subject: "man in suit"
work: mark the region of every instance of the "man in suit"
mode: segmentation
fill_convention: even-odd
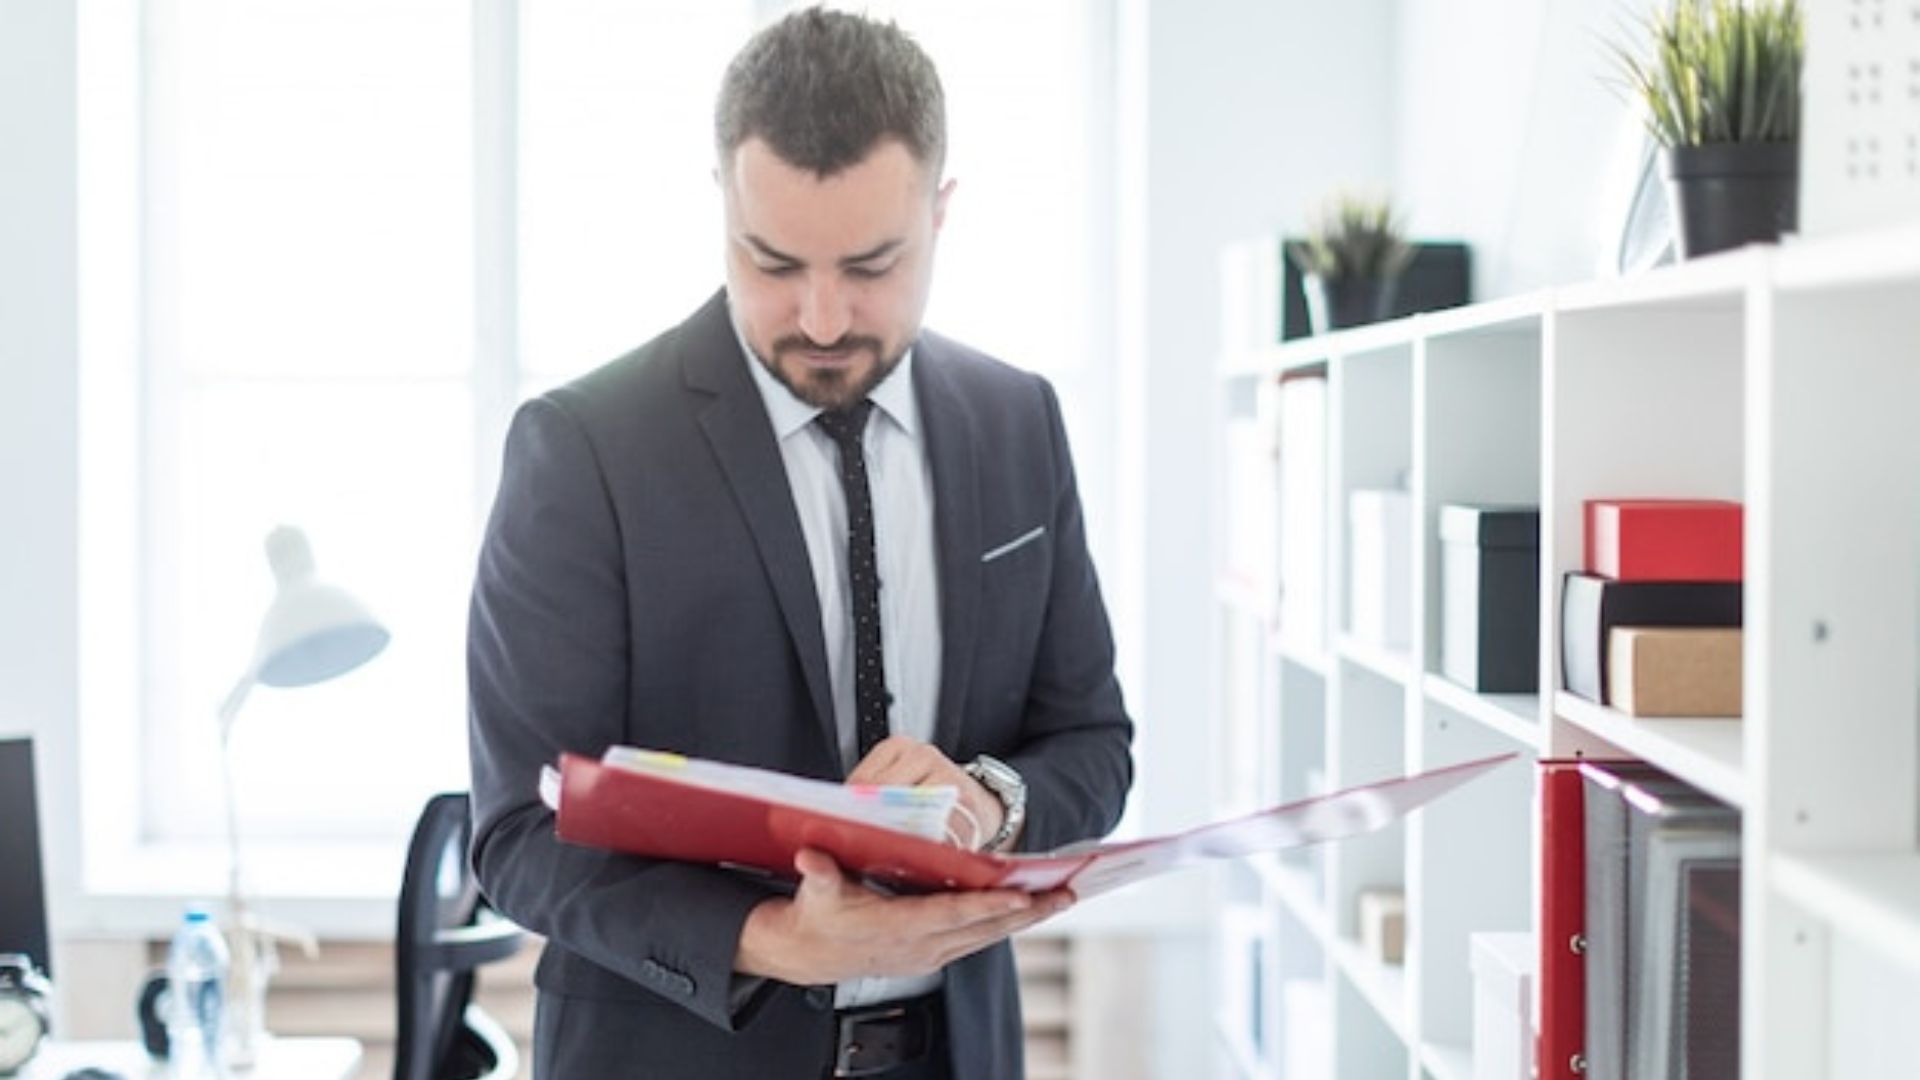
[[[708,866],[642,859],[558,843],[537,791],[538,770],[566,751],[596,756],[612,744],[640,745],[837,781],[954,785],[961,793],[955,835],[974,846],[1033,852],[1104,834],[1116,822],[1131,780],[1130,725],[1114,678],[1112,638],[1086,545],[1071,461],[1056,401],[1046,382],[921,328],[938,232],[954,185],[943,181],[943,94],[930,60],[894,25],[809,9],[760,32],[729,66],[716,112],[717,177],[726,209],[726,287],[685,321],[627,356],[524,405],[515,418],[475,584],[469,644],[475,866],[487,895],[509,917],[544,936],[534,1054],[541,1080],[612,1077],[1017,1077],[1022,1072],[1019,1000],[1007,937],[1065,908],[1070,895],[1008,892],[890,897],[849,879],[818,851],[796,859],[797,889]]]

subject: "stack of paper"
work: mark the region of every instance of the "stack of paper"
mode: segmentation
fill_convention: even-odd
[[[754,792],[766,800],[901,831],[935,840],[945,840],[948,820],[957,799],[957,788],[946,786],[853,785],[828,782],[743,766],[630,747],[613,747],[603,758],[605,765],[655,775],[718,792]]]

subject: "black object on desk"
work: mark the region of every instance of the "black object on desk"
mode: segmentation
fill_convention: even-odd
[[[52,977],[34,768],[32,739],[0,739],[0,953],[23,953],[44,976]]]

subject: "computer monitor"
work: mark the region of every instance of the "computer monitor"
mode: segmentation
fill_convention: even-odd
[[[32,740],[24,738],[0,739],[0,953],[25,953],[37,968],[51,976],[51,967]]]

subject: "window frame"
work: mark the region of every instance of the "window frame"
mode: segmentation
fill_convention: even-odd
[[[78,819],[51,830],[54,843],[71,839],[79,853],[78,895],[70,898],[68,929],[166,930],[184,900],[226,894],[224,843],[158,842],[144,834],[140,743],[147,733],[144,704],[153,691],[145,646],[153,615],[145,601],[144,566],[149,557],[143,455],[154,439],[145,395],[164,391],[144,353],[153,319],[164,318],[165,293],[145,287],[159,272],[150,260],[164,241],[147,209],[146,167],[153,124],[170,103],[155,95],[146,38],[160,29],[148,6],[168,0],[82,0],[77,9],[80,341],[80,555],[79,713],[76,751]],[[473,459],[476,520],[483,520],[498,482],[501,442],[521,394],[519,258],[520,4],[474,2],[474,218]],[[1107,564],[1114,484],[1106,466],[1115,437],[1113,379],[1097,358],[1114,356],[1113,181],[1114,58],[1109,0],[1071,0],[1086,12],[1086,110],[1103,121],[1087,124],[1089,175],[1102,180],[1081,207],[1089,243],[1079,257],[1089,277],[1091,296],[1084,318],[1088,361],[1052,375],[1068,409],[1095,558]],[[397,874],[394,843],[287,844],[255,841],[246,845],[250,877],[275,884],[264,892],[276,916],[340,937],[382,937],[389,933]],[[1119,580],[1109,577],[1109,599],[1117,621],[1131,605],[1113,597]],[[755,10],[765,18],[784,5],[757,0]]]

